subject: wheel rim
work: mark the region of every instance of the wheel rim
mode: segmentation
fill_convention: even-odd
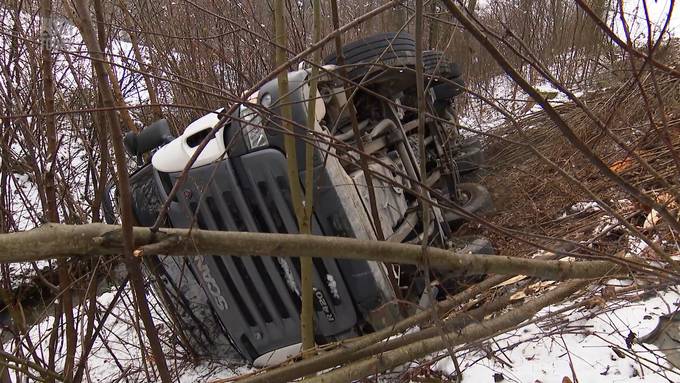
[[[462,205],[460,206],[465,206],[469,203],[471,198],[471,194],[467,191],[465,190],[459,190],[458,192],[460,196],[460,197],[457,201]]]

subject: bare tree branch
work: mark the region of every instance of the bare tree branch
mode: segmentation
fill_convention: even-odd
[[[394,263],[423,264],[421,246],[386,242],[369,241],[337,237],[327,237],[308,235],[275,234],[178,229],[164,229],[154,235],[148,228],[134,227],[133,232],[137,256],[148,254],[158,254],[188,256],[196,253],[235,256],[299,256],[377,260]],[[47,224],[27,232],[0,234],[0,261],[7,262],[32,261],[69,255],[84,256],[120,254],[123,248],[122,233],[119,226],[100,224],[72,225]],[[575,278],[598,278],[620,274],[623,268],[610,262],[596,261],[577,262],[573,261],[554,261],[518,258],[494,255],[463,254],[436,248],[429,248],[430,267],[455,271],[463,275],[476,275],[490,273],[510,275],[527,275],[541,278],[559,280]]]

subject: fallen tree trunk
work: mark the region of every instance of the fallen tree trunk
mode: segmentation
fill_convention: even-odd
[[[173,256],[211,255],[234,256],[286,256],[293,257],[308,256],[312,257],[366,260],[419,265],[424,264],[421,246],[377,241],[368,241],[346,238],[305,235],[214,231],[182,229],[166,229],[153,234],[148,228],[134,227],[133,232],[135,247],[135,255],[163,254]],[[23,262],[70,256],[87,256],[121,254],[123,247],[122,232],[119,226],[94,223],[82,225],[47,224],[30,231],[5,234],[0,234],[0,262]],[[461,275],[499,274],[506,275],[524,275],[553,280],[584,279],[607,277],[624,272],[624,268],[612,262],[602,261],[564,261],[529,259],[496,255],[464,254],[432,247],[428,252],[430,267],[455,271]]]
[[[442,337],[433,337],[405,345],[399,348],[353,363],[349,364],[315,377],[311,377],[305,382],[324,383],[350,382],[386,371],[421,358],[445,348],[454,346],[492,336],[519,324],[531,318],[543,308],[567,298],[580,289],[587,285],[587,281],[575,280],[566,283],[552,290],[525,303],[521,306],[494,318],[480,323],[470,324],[462,329],[448,332]]]

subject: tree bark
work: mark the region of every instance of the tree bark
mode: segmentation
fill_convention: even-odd
[[[283,234],[213,231],[193,229],[165,229],[154,234],[149,228],[135,227],[132,231],[136,255],[140,257],[146,254],[162,254],[174,256],[191,256],[197,254],[207,254],[229,256],[300,256],[377,261],[419,265],[423,265],[422,248],[417,245],[298,234]],[[84,257],[119,254],[124,250],[123,232],[120,226],[94,223],[83,225],[48,224],[32,231],[0,234],[0,262],[21,262],[63,257],[67,255]],[[598,261],[556,261],[520,258],[497,255],[463,254],[437,248],[429,248],[430,267],[454,271],[461,275],[501,274],[506,275],[524,275],[553,280],[563,280],[575,278],[602,278],[625,273],[624,268],[612,262]]]
[[[344,366],[325,374],[309,379],[309,382],[327,383],[332,382],[349,382],[386,371],[401,365],[424,357],[445,347],[447,342],[452,346],[491,336],[531,318],[540,310],[545,307],[568,297],[587,284],[579,280],[569,282],[526,303],[521,306],[495,318],[481,323],[469,325],[461,330],[448,333],[449,337],[435,337],[401,347],[367,359],[363,361]]]
[[[41,24],[41,45],[43,88],[45,107],[45,123],[47,143],[47,154],[45,164],[45,191],[47,204],[45,208],[47,219],[51,222],[55,223],[59,222],[55,176],[55,170],[57,163],[58,142],[54,110],[54,98],[55,90],[53,74],[53,64],[51,46],[51,27],[52,7],[51,0],[41,0],[40,4]],[[71,292],[71,282],[69,272],[69,263],[65,257],[57,261],[60,297],[59,301],[64,315],[66,353],[64,363],[64,377],[68,382],[72,379],[77,339],[74,322],[72,297]],[[56,338],[60,331],[53,331],[51,337],[54,341],[49,343],[53,348],[57,346]],[[50,349],[51,353],[56,354],[56,349]]]
[[[114,109],[110,109],[107,113],[111,130],[111,136],[118,179],[120,207],[122,224],[121,252],[128,272],[139,312],[148,338],[154,359],[162,383],[171,383],[171,378],[153,319],[150,312],[146,298],[144,284],[139,259],[135,259],[132,255],[133,246],[133,229],[132,202],[127,171],[125,153],[122,140],[122,131],[118,117]],[[87,0],[74,0],[74,10],[68,1],[64,0],[63,4],[67,10],[71,11],[71,17],[79,29],[92,60],[104,106],[111,107],[115,105],[114,96],[112,92],[106,67],[104,51],[97,39],[93,26]]]
[[[288,98],[288,71],[283,71],[278,74],[277,79],[280,97],[276,102],[281,105],[281,127],[284,132],[291,132],[284,135],[284,143],[288,168],[288,179],[291,196],[291,200],[297,221],[299,231],[304,234],[311,234],[311,226],[306,211],[312,207],[304,205],[299,174],[296,137],[292,134],[294,129],[290,122],[292,118],[292,108]],[[313,290],[312,279],[313,267],[311,257],[300,257],[301,269],[301,316],[300,320],[301,342],[304,351],[314,348],[313,305]],[[275,37],[277,45],[275,62],[276,66],[284,65],[287,61],[286,52],[288,43],[286,36],[284,5],[283,0],[275,0],[274,17]],[[307,195],[313,195],[313,190],[307,190]]]

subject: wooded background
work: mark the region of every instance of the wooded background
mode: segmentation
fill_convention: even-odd
[[[636,7],[610,0],[544,1],[537,0],[459,1],[346,1],[336,3],[342,34],[332,26],[332,2],[320,1],[320,33],[330,41],[321,48],[323,56],[336,50],[330,37],[336,34],[346,43],[381,31],[410,31],[429,49],[440,50],[463,68],[468,90],[455,101],[465,134],[482,136],[488,159],[483,180],[493,193],[498,213],[463,226],[459,234],[481,233],[493,239],[500,255],[517,258],[468,259],[466,264],[457,266],[462,274],[482,271],[497,274],[440,304],[441,313],[456,309],[441,325],[428,311],[388,332],[368,335],[349,346],[332,346],[313,357],[245,380],[285,381],[334,367],[340,361],[354,363],[315,378],[336,381],[365,378],[444,349],[453,357],[457,346],[482,340],[529,319],[542,308],[580,292],[575,304],[606,312],[609,302],[677,285],[678,188],[680,97],[677,40],[669,37],[666,20],[650,20],[645,0]],[[178,338],[167,313],[159,313],[139,258],[132,257],[134,237],[145,236],[122,218],[122,234],[118,241],[97,247],[81,245],[77,238],[97,238],[119,227],[88,225],[102,222],[102,200],[107,182],[122,184],[135,163],[122,152],[121,133],[138,130],[160,118],[166,118],[176,134],[204,113],[239,102],[242,94],[275,70],[274,1],[179,0],[173,1],[119,0],[6,0],[0,7],[0,234],[0,296],[3,302],[2,380],[89,381],[88,360],[94,349],[107,349],[113,360],[107,381],[175,381],[185,366],[203,361]],[[286,34],[285,59],[290,59],[313,46],[313,2],[281,0]],[[115,359],[118,352],[100,337],[115,306],[128,304],[134,338],[119,341],[142,361],[132,367]],[[418,264],[418,250],[357,241],[355,256]],[[559,280],[577,279],[552,289],[531,289],[530,299],[511,311],[510,295],[536,285],[534,277]],[[244,247],[214,246],[209,249],[232,254],[267,245],[267,238],[234,236]],[[291,243],[290,254],[297,254],[296,240],[312,241],[309,251],[338,250],[333,239],[269,238]],[[614,291],[601,286],[602,278],[615,275],[635,281],[628,288]],[[529,276],[500,292],[488,290],[515,274]],[[107,303],[97,303],[104,279],[116,298]],[[376,343],[420,323],[420,332],[394,340]],[[398,377],[407,380],[419,374],[433,374],[426,363]],[[433,251],[433,261],[454,264],[459,256]],[[53,319],[35,338],[31,331],[47,316]],[[65,224],[23,233],[49,222]],[[556,258],[581,259],[567,267]],[[313,56],[308,55],[290,64],[290,70]],[[123,195],[122,212],[129,210],[129,197]],[[578,202],[592,204],[593,208],[574,209]],[[127,276],[115,275],[122,261]],[[550,260],[532,260],[534,255],[553,256]],[[180,232],[177,250],[189,234]]]

